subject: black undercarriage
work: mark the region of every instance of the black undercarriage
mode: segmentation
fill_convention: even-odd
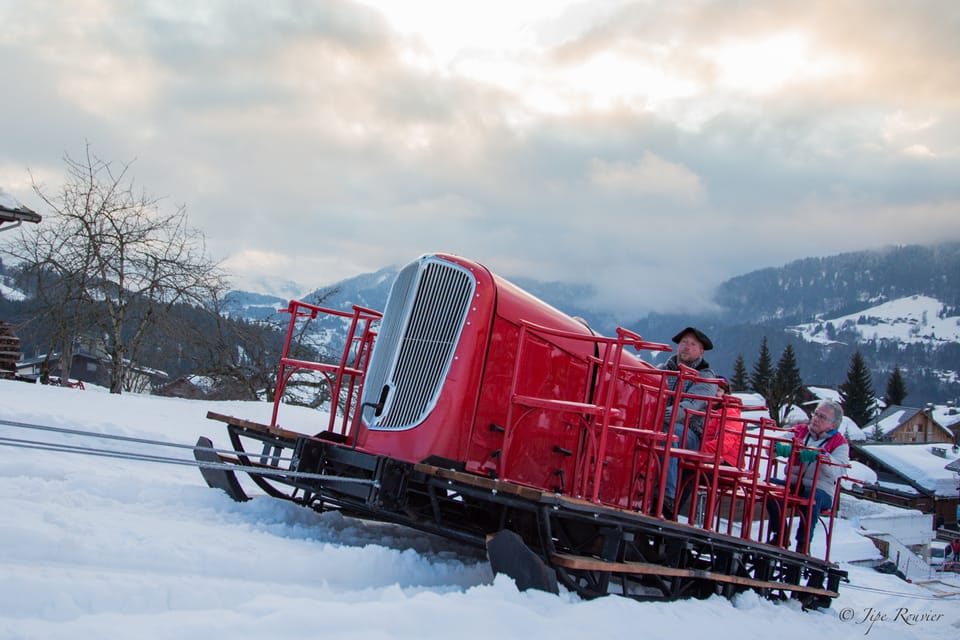
[[[206,481],[242,501],[247,498],[232,470],[244,471],[266,494],[321,511],[339,509],[348,515],[399,524],[486,549],[494,570],[510,574],[521,588],[532,587],[556,592],[558,583],[588,599],[613,593],[641,600],[703,598],[717,593],[727,597],[751,589],[770,599],[799,598],[807,608],[829,606],[846,574],[832,563],[770,545],[710,532],[699,528],[467,473],[446,461],[433,459],[414,464],[357,450],[330,433],[311,437],[210,413],[211,418],[226,422],[235,457],[211,454],[210,441],[202,438],[194,452],[200,462],[218,460],[217,468],[202,468]]]

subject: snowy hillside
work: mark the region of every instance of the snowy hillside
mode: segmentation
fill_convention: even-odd
[[[859,341],[891,341],[903,344],[927,344],[933,346],[960,342],[960,316],[946,316],[946,305],[931,297],[915,295],[889,301],[852,314],[831,318],[820,318],[814,322],[791,327],[790,331],[807,341],[824,344],[837,342],[836,335],[841,332],[855,331]]]
[[[668,603],[641,603],[616,596],[587,602],[569,593],[519,592],[511,580],[493,576],[483,555],[444,540],[395,526],[365,523],[333,513],[321,514],[264,496],[245,480],[253,501],[239,504],[205,485],[196,467],[58,452],[35,443],[26,448],[15,441],[30,440],[107,449],[124,449],[190,460],[189,447],[202,433],[225,445],[223,426],[205,419],[207,410],[268,422],[272,404],[251,402],[206,402],[127,394],[114,396],[92,386],[83,391],[0,380],[0,576],[0,639],[111,639],[306,638],[403,640],[549,638],[556,640],[637,635],[653,638],[711,637],[724,628],[742,640],[808,640],[812,637],[862,637],[878,640],[948,640],[960,633],[960,596],[941,596],[946,590],[960,591],[960,584],[927,588],[850,562],[878,556],[852,520],[838,520],[833,556],[851,573],[832,609],[804,613],[797,602],[772,603],[749,591],[729,601],[720,597]],[[318,412],[289,407],[288,424],[320,424],[325,418]],[[81,430],[97,437],[24,429],[24,423]],[[112,435],[138,439],[118,443]]]
[[[224,313],[230,317],[241,318],[248,320],[277,320],[278,310],[286,308],[290,299],[262,293],[253,293],[245,291],[230,291],[224,299]]]
[[[21,301],[25,299],[25,295],[18,289],[12,288],[0,280],[0,296],[8,300]]]

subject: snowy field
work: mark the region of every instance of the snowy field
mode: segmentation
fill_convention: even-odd
[[[948,307],[938,300],[928,296],[914,295],[893,300],[847,315],[828,319],[822,318],[815,322],[795,326],[793,331],[809,342],[828,344],[833,342],[823,329],[826,324],[831,324],[837,329],[855,328],[863,341],[874,340],[894,340],[903,345],[912,344],[930,344],[941,345],[960,341],[960,318],[946,315]]]
[[[797,640],[864,636],[877,639],[960,638],[960,597],[938,597],[930,588],[846,563],[877,556],[873,546],[846,520],[838,524],[834,556],[851,573],[832,609],[804,613],[796,602],[772,603],[747,592],[730,601],[716,596],[704,601],[641,603],[613,596],[587,602],[570,593],[519,592],[511,580],[493,576],[483,557],[447,542],[394,526],[363,523],[331,513],[321,514],[261,496],[241,505],[207,487],[195,467],[2,446],[0,450],[0,639],[170,639],[249,638],[466,639],[639,637],[643,638],[734,637],[740,640]],[[0,420],[68,428],[188,445],[159,451],[144,445],[39,432],[0,423],[0,445],[14,438],[129,450],[193,459],[189,448],[200,435],[209,435],[220,447],[226,444],[224,425],[205,419],[208,410],[269,423],[271,404],[192,401],[126,394],[114,397],[100,389],[73,390],[0,380]],[[322,424],[315,412],[287,410],[283,424],[290,427]]]

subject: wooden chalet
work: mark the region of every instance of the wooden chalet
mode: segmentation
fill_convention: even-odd
[[[934,416],[939,423],[953,434],[954,442],[960,444],[960,408],[957,407],[957,401],[950,400],[943,406],[934,408],[933,412]]]
[[[6,231],[19,226],[24,222],[37,223],[41,221],[41,216],[20,203],[0,187],[0,231]],[[0,377],[15,377],[16,363],[20,358],[20,342],[14,331],[13,325],[0,321]]]
[[[86,350],[78,350],[73,355],[68,383],[76,381],[108,387],[110,382],[111,363],[109,359]],[[60,365],[60,354],[55,352],[49,355],[44,354],[33,358],[25,359],[17,364],[17,377],[23,380],[38,380],[45,383],[48,379],[59,381]],[[164,372],[127,363],[126,374],[131,381],[124,385],[134,391],[156,391],[169,381],[169,376]]]
[[[877,474],[877,483],[872,485],[861,485],[861,497],[903,508],[914,509],[932,516],[932,528],[946,526],[953,529],[957,528],[957,509],[960,502],[960,477],[952,470],[960,467],[960,447],[949,443],[920,444],[880,443],[851,444],[851,459],[861,463],[870,468]]]
[[[941,425],[934,417],[931,410],[897,405],[891,405],[884,409],[876,418],[865,424],[862,428],[868,439],[880,442],[886,442],[910,444],[927,443],[937,443],[952,444],[956,441],[952,432]]]
[[[20,342],[13,329],[13,325],[0,321],[0,377],[9,378],[15,377],[16,369],[16,364],[21,357],[20,346]]]

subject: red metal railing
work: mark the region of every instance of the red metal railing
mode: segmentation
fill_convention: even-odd
[[[365,374],[376,336],[375,324],[382,316],[381,312],[357,306],[350,312],[325,308],[299,301],[292,300],[286,309],[279,311],[291,314],[278,370],[271,425],[276,428],[279,409],[282,402],[285,389],[294,373],[304,370],[314,371],[322,375],[330,389],[331,399],[330,417],[326,430],[349,436],[357,405],[362,394]],[[303,360],[291,357],[290,352],[293,338],[298,332],[298,322],[317,319],[320,314],[349,319],[346,340],[339,360],[336,364]]]
[[[748,417],[742,413],[766,410],[761,406],[742,407],[741,415],[730,419],[725,410],[740,403],[735,397],[723,400],[683,392],[686,381],[715,383],[719,380],[700,378],[695,370],[666,371],[623,357],[625,348],[669,350],[668,346],[645,342],[640,336],[621,328],[614,338],[580,334],[522,322],[513,375],[510,404],[500,464],[501,479],[511,480],[519,451],[513,442],[520,421],[533,420],[545,413],[552,413],[556,424],[573,425],[582,431],[581,448],[577,453],[571,495],[600,504],[621,507],[663,517],[664,488],[669,460],[678,459],[682,473],[678,475],[677,512],[683,483],[704,497],[702,504],[691,503],[686,510],[671,517],[686,516],[689,523],[711,530],[765,543],[768,529],[766,503],[773,500],[780,508],[778,545],[788,538],[794,519],[802,514],[808,527],[814,526],[819,515],[829,519],[825,527],[827,561],[829,557],[837,502],[822,514],[814,513],[814,496],[800,496],[789,472],[799,463],[796,443],[788,460],[778,460],[774,454],[775,443],[793,434],[766,417]],[[570,385],[568,389],[578,389],[578,398],[553,395],[553,389],[531,392],[523,384],[528,342],[533,341],[563,343],[589,342],[596,345],[596,356],[582,356],[591,366],[594,384]],[[708,402],[705,411],[688,411],[686,429],[692,417],[702,416],[705,426],[712,419],[719,420],[718,439],[728,431],[728,420],[738,420],[737,431],[742,439],[734,462],[724,460],[721,444],[710,453],[680,447],[672,426],[664,428],[665,408],[671,399],[674,407],[687,398]],[[638,481],[630,483],[630,497],[606,491],[604,482],[627,486],[610,468],[609,445],[612,434],[633,436],[631,448],[617,453],[632,459],[621,467]],[[829,462],[821,456],[809,470],[814,486],[822,464]],[[784,485],[772,480],[783,473]],[[809,541],[799,550],[809,554]],[[677,382],[670,390],[671,379]]]

